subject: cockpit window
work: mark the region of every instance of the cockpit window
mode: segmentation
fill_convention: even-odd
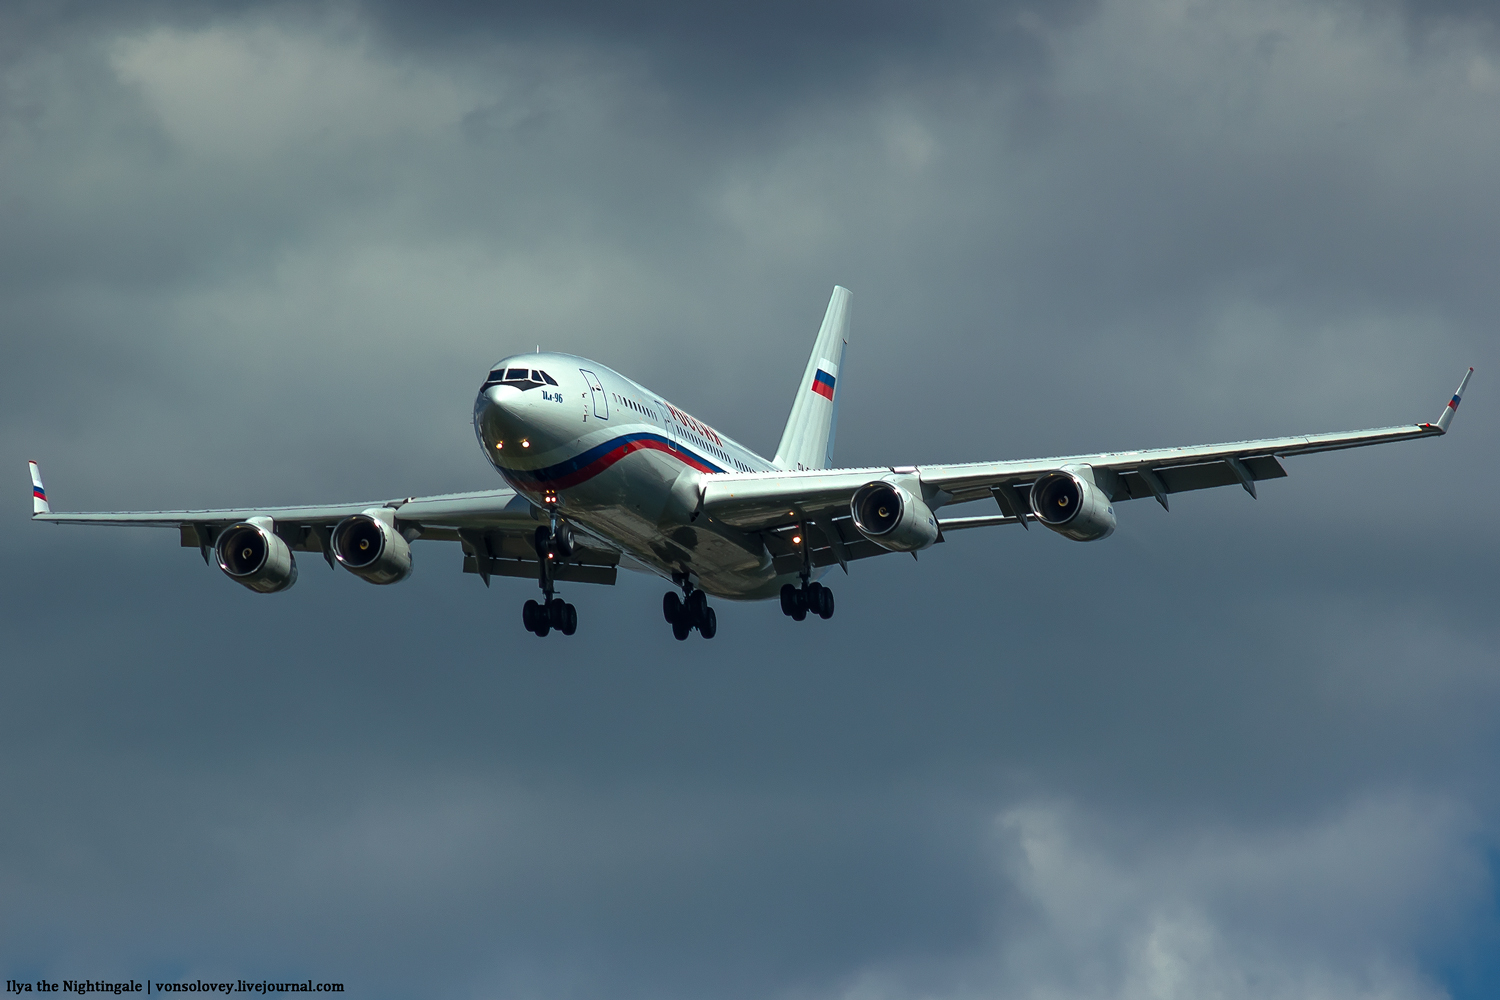
[[[526,368],[497,368],[490,371],[484,386],[485,389],[502,382],[524,391],[544,385],[560,386],[558,382],[545,372],[539,370]]]

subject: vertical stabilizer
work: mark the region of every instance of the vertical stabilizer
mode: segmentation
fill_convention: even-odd
[[[795,397],[788,421],[774,459],[774,464],[782,470],[831,468],[836,427],[841,368],[848,339],[852,295],[847,288],[836,286]]]

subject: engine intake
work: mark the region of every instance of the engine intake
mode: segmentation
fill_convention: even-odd
[[[373,584],[386,585],[402,581],[412,573],[413,565],[409,542],[386,521],[368,514],[357,514],[344,519],[334,529],[331,535],[331,545],[335,559],[349,571]]]
[[[1031,509],[1043,525],[1067,537],[1081,541],[1099,540],[1108,536],[1115,530],[1117,523],[1109,497],[1087,480],[1069,471],[1058,471],[1043,476],[1034,483],[1030,492]]]
[[[220,533],[215,544],[215,553],[220,569],[237,583],[260,593],[272,593],[290,588],[296,581],[297,569],[294,557],[286,542],[265,527],[251,522],[241,522],[229,526]]]
[[[856,490],[851,500],[851,514],[856,528],[869,540],[891,551],[914,551],[927,548],[936,542],[938,535],[937,519],[925,503],[899,486],[885,481],[875,481]]]

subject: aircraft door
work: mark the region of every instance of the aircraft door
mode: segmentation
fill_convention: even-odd
[[[584,376],[592,395],[593,411],[596,418],[603,419],[609,419],[607,395],[595,373],[587,370],[580,369],[580,373]]]

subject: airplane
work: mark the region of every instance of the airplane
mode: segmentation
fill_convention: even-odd
[[[414,541],[458,542],[463,552],[463,572],[477,574],[488,588],[492,576],[535,578],[543,598],[523,604],[523,627],[539,636],[576,633],[577,608],[557,595],[558,584],[614,584],[620,567],[670,580],[662,612],[676,639],[715,637],[718,619],[708,597],[739,601],[779,599],[783,613],[794,620],[833,617],[834,592],[820,581],[833,567],[886,553],[917,553],[946,540],[948,532],[988,526],[1035,523],[1073,541],[1097,541],[1116,530],[1115,503],[1151,497],[1167,510],[1171,493],[1238,484],[1254,499],[1259,481],[1285,477],[1285,457],[1444,435],[1474,371],[1470,368],[1435,423],[1183,447],[1010,461],[839,469],[832,463],[842,371],[850,327],[851,292],[835,286],[774,457],[766,459],[635,381],[595,361],[562,353],[517,354],[490,367],[473,405],[473,428],[486,459],[507,484],[503,489],[332,505],[137,512],[60,513],[51,510],[36,462],[30,463],[35,521],[176,527],[183,547],[195,547],[231,580],[259,594],[287,591],[297,580],[296,552],[312,552],[374,585],[392,585],[412,575]],[[938,519],[940,508],[982,500],[995,503],[999,513]]]

